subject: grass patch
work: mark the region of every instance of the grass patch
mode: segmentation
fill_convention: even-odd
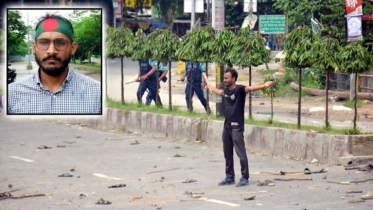
[[[88,64],[77,64],[71,63],[73,64],[69,64],[73,69],[78,70],[84,71],[88,71],[89,72],[85,74],[87,75],[92,74],[100,74],[102,72],[101,69],[101,64],[89,63],[91,64],[86,63]]]
[[[353,109],[354,108],[354,104],[355,104],[354,100],[347,100],[343,105],[346,107],[352,108]],[[363,101],[359,99],[358,99],[356,105],[358,109],[360,107],[363,106]]]
[[[277,70],[261,70],[260,73],[265,76],[269,75],[273,75],[275,73],[279,71]]]
[[[185,110],[181,110],[177,107],[173,107],[171,111],[169,108],[159,108],[154,105],[149,106],[143,105],[141,105],[136,102],[127,102],[123,105],[120,101],[117,101],[112,99],[108,99],[106,105],[111,108],[119,109],[125,111],[136,111],[147,112],[163,114],[167,114],[171,115],[189,117],[207,119],[219,119],[214,115],[210,115],[210,116],[205,113],[195,112],[194,111],[190,113],[189,111]]]
[[[181,110],[177,107],[173,107],[172,111],[167,108],[158,108],[155,106],[150,106],[140,105],[135,102],[130,102],[132,103],[127,102],[123,105],[120,101],[117,101],[112,99],[108,99],[106,103],[107,107],[122,110],[125,112],[130,111],[150,112],[151,113],[166,114],[175,116],[179,116],[195,118],[208,119],[215,120],[224,121],[224,117],[216,117],[216,115],[210,115],[210,116],[205,113],[195,112],[190,113],[189,111],[185,110]],[[347,135],[362,134],[358,131],[351,132],[351,129],[345,128],[347,129],[335,129],[331,127],[326,128],[324,127],[318,127],[305,125],[301,125],[301,129],[299,130],[305,131],[323,133],[333,134],[340,135]],[[269,127],[274,127],[287,129],[298,130],[297,126],[296,124],[279,122],[271,120],[258,120],[254,119],[246,119],[244,124],[248,124],[256,126]]]
[[[0,94],[4,94],[4,90],[0,88]]]

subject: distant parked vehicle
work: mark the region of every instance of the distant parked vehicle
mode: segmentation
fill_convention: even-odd
[[[17,74],[15,69],[10,68],[9,66],[11,66],[10,62],[9,64],[8,62],[7,73],[7,84],[10,84],[14,82],[16,78]]]

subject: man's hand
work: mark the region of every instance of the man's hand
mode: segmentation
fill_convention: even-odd
[[[180,78],[181,81],[185,81],[185,76],[184,76]]]
[[[269,81],[265,83],[264,86],[266,88],[272,87],[273,85],[273,81]]]
[[[211,93],[214,87],[213,86],[209,84],[210,85],[206,85],[206,89],[210,91]]]
[[[144,75],[139,78],[143,81],[144,81],[149,77],[146,75]]]
[[[203,90],[206,86],[207,85],[203,82],[205,81],[202,81],[201,86],[201,87]]]

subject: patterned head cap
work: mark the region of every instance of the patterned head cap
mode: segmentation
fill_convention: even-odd
[[[67,36],[70,40],[71,42],[73,39],[74,33],[72,28],[70,24],[67,22],[63,20],[55,18],[48,18],[39,24],[36,30],[35,37],[36,39],[41,33],[48,32],[59,32]]]

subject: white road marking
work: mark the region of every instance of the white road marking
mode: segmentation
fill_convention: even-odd
[[[222,204],[234,207],[241,206],[238,204],[236,204],[222,201],[213,199],[203,198],[198,199],[201,200],[202,200],[215,203]]]
[[[35,162],[35,161],[28,159],[23,158],[15,156],[9,156],[12,158],[21,160],[27,162]]]
[[[98,176],[98,177],[110,179],[117,180],[124,180],[120,178],[110,177],[109,177],[105,175],[96,173],[92,175],[97,176]]]

